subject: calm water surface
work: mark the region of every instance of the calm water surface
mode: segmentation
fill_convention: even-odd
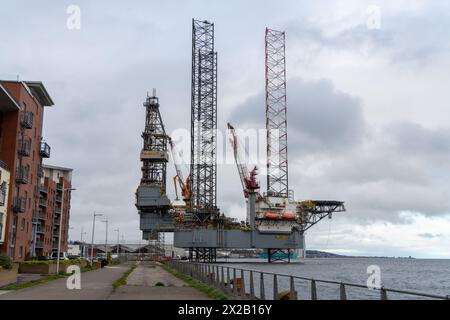
[[[309,258],[289,264],[268,264],[259,259],[228,259],[230,263],[220,264],[225,266],[306,277],[318,279],[340,281],[366,285],[368,277],[367,267],[371,265],[378,265],[381,270],[382,285],[389,288],[409,290],[442,295],[450,295],[450,260],[440,259],[407,259],[385,258]],[[339,299],[339,286],[317,283],[317,293],[319,299]],[[379,292],[366,289],[352,288],[347,288],[347,298],[352,299],[379,299]],[[296,279],[295,286],[301,299],[310,299],[310,283]],[[265,288],[266,298],[273,297],[273,278],[267,275],[265,281]],[[289,280],[286,276],[278,279],[280,291],[289,289]],[[417,297],[388,293],[388,299],[417,299]],[[259,274],[254,274],[255,291],[259,297],[259,285],[260,281]],[[249,287],[249,273],[245,273],[247,291]],[[240,270],[236,275],[240,277]]]

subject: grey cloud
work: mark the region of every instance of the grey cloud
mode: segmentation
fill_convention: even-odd
[[[336,90],[330,80],[306,81],[298,78],[294,78],[287,81],[288,135],[290,156],[296,157],[301,154],[310,153],[325,153],[345,150],[356,146],[365,138],[365,121],[363,115],[362,104],[359,98],[350,95]],[[265,128],[264,113],[264,94],[261,92],[235,108],[230,117],[230,121],[237,126],[260,128]]]

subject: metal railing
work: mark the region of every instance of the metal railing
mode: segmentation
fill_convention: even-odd
[[[13,202],[13,211],[17,213],[21,213],[25,212],[26,208],[26,201],[25,197],[21,196],[17,196],[19,197],[14,197]]]
[[[40,145],[40,155],[45,158],[49,158],[50,156],[50,152],[51,148],[50,147],[46,142],[42,141]]]
[[[29,138],[22,138],[24,139],[20,139],[18,145],[18,154],[22,156],[26,156],[26,157],[30,156],[31,144],[31,139]]]
[[[318,300],[318,284],[332,285],[335,289],[336,297],[343,301],[348,299],[347,288],[364,289],[372,293],[376,293],[381,300],[387,300],[389,293],[411,296],[422,298],[450,300],[450,295],[440,295],[404,290],[383,287],[371,289],[364,285],[352,283],[318,279],[254,270],[231,267],[215,264],[185,262],[177,260],[166,261],[167,265],[182,273],[186,274],[195,279],[210,285],[220,290],[234,298],[242,299],[269,300],[294,300],[305,299]],[[280,291],[280,285],[283,279],[283,284],[287,290]],[[300,287],[305,290],[298,292]],[[302,281],[303,286],[299,286]]]
[[[16,170],[16,182],[22,184],[27,184],[28,182],[29,171],[29,167],[27,166],[19,166]]]
[[[21,121],[21,125],[25,128],[31,129],[33,126],[33,113],[29,111],[24,111],[22,115]]]

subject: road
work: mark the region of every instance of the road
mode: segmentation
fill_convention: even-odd
[[[107,267],[93,271],[87,272],[81,274],[81,290],[71,290],[66,287],[67,278],[55,280],[39,285],[15,291],[0,292],[0,300],[110,300],[186,300],[191,299],[205,300],[209,299],[207,295],[189,286],[160,267],[153,264],[140,264],[128,277],[127,284],[118,288],[113,292],[112,284],[124,274],[132,265],[123,265]]]

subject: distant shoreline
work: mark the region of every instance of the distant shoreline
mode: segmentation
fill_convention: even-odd
[[[306,250],[305,258],[373,258],[394,259],[415,259],[417,258],[411,256],[405,257],[385,256],[357,256],[343,255],[317,250]]]

